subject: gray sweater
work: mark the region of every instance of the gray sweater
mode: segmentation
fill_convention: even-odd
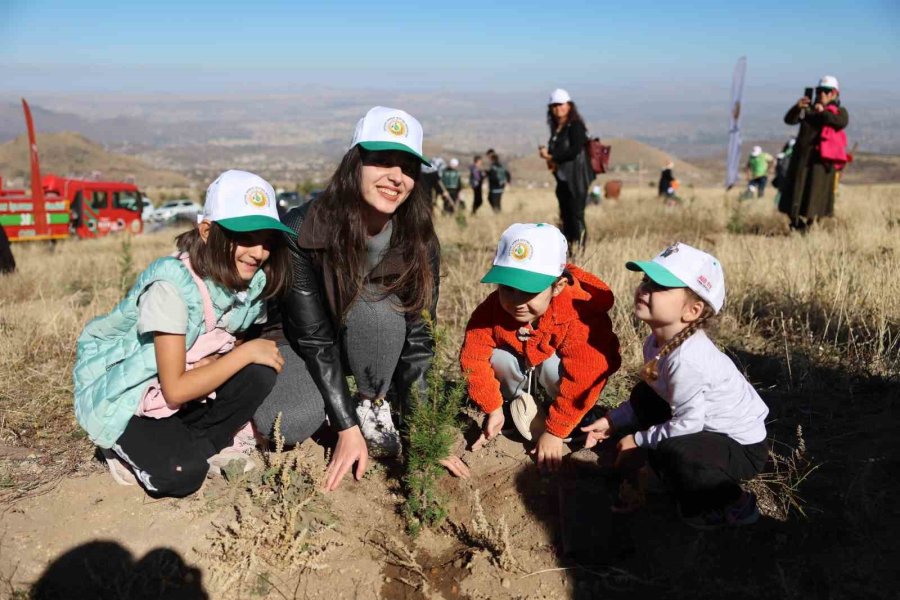
[[[765,419],[769,410],[755,390],[726,355],[719,350],[701,330],[692,335],[669,355],[661,359],[658,364],[659,377],[651,386],[672,408],[672,418],[666,422],[635,433],[637,446],[655,448],[664,439],[704,431],[724,433],[742,445],[756,444],[766,438]],[[607,415],[615,429],[634,429],[638,427],[635,414],[629,402],[624,402]],[[652,334],[645,339],[643,351],[645,362],[650,360],[659,352]]]

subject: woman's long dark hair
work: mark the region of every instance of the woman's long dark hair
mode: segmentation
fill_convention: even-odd
[[[363,152],[356,145],[346,153],[317,202],[317,220],[331,228],[326,248],[326,257],[330,262],[336,275],[338,291],[344,314],[338,316],[342,322],[349,307],[360,295],[366,275],[366,238],[367,230],[363,215],[364,201],[360,184]],[[432,209],[429,195],[421,180],[421,165],[419,165],[416,182],[409,196],[394,214],[389,251],[403,257],[405,261],[402,271],[395,279],[383,282],[383,298],[395,294],[400,299],[404,312],[416,314],[430,307],[435,286],[430,260],[431,254],[438,251],[438,242],[432,220]]]
[[[567,120],[569,124],[577,122],[584,124],[584,122],[580,114],[574,101],[569,101],[570,109]],[[549,126],[551,135],[556,132],[558,125],[556,118],[553,113],[552,106],[548,105],[547,114],[547,122]]]

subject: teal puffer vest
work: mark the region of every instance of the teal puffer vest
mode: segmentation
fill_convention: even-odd
[[[123,300],[108,314],[94,319],[87,324],[78,339],[76,361],[74,369],[74,399],[76,418],[95,444],[103,448],[110,448],[124,431],[145,392],[148,381],[158,374],[152,332],[140,335],[137,330],[138,298],[155,281],[166,281],[178,289],[187,306],[188,321],[185,343],[187,351],[205,330],[203,301],[191,273],[182,261],[172,256],[155,260],[141,275]],[[228,313],[224,328],[234,334],[246,330],[261,314],[265,302],[259,298],[267,280],[261,269],[254,276],[246,293],[236,293],[208,279],[204,281],[209,291],[217,321]]]

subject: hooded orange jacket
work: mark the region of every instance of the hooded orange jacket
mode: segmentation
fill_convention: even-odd
[[[490,413],[503,405],[499,383],[489,362],[494,349],[503,348],[523,357],[530,367],[540,364],[555,352],[561,360],[561,375],[559,395],[551,404],[546,424],[546,430],[557,437],[566,438],[585,414],[596,402],[609,377],[620,367],[619,343],[608,314],[614,302],[613,294],[606,284],[594,275],[570,264],[565,268],[572,276],[573,283],[552,299],[547,310],[539,319],[527,341],[520,341],[516,334],[522,325],[502,308],[497,291],[492,292],[474,311],[467,325],[460,357],[461,370],[467,374],[469,396],[482,411]]]

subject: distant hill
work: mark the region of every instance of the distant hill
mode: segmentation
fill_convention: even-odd
[[[102,180],[133,180],[139,187],[155,186],[176,187],[189,185],[188,179],[179,173],[155,168],[138,159],[109,152],[100,145],[77,133],[64,132],[37,135],[42,175],[52,174],[78,178],[92,178],[98,171]],[[30,173],[27,137],[23,135],[0,146],[0,175],[6,180],[27,179]]]

